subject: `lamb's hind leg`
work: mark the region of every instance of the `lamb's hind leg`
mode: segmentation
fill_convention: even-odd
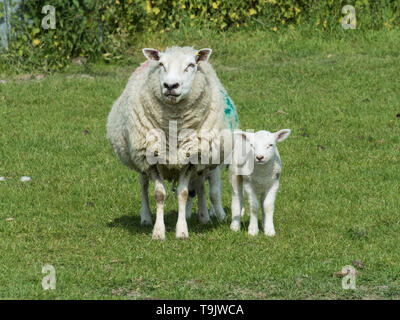
[[[156,208],[156,219],[155,224],[153,230],[153,234],[152,238],[157,239],[164,240],[165,238],[164,210],[164,204],[166,193],[165,188],[163,184],[163,176],[159,173],[157,169],[153,168],[151,172],[151,178],[154,183],[155,190]]]
[[[140,213],[141,219],[141,224],[144,225],[152,225],[152,219],[151,212],[149,206],[148,192],[149,182],[149,177],[145,174],[140,174],[139,178],[141,186],[142,205],[142,209]]]

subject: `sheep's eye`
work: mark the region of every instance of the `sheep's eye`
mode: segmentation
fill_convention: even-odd
[[[164,67],[163,63],[160,62],[159,65],[160,67],[164,68],[165,71],[165,65]]]
[[[273,147],[273,144],[269,144],[268,146],[269,148]]]
[[[189,69],[189,68],[193,68],[195,65],[192,63],[190,63],[185,69],[186,73]]]

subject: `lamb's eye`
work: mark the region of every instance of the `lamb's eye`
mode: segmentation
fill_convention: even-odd
[[[273,144],[269,144],[268,147],[269,148],[273,147]]]
[[[163,63],[160,62],[159,65],[161,67],[165,70],[165,65],[164,67]]]

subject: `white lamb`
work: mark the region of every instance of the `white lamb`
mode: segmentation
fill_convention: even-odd
[[[232,150],[224,150],[224,143],[216,144],[215,141],[223,141],[227,137],[220,134],[226,133],[226,129],[237,127],[237,116],[233,105],[212,67],[207,61],[212,51],[208,49],[196,50],[190,47],[172,47],[163,52],[153,49],[142,49],[148,60],[139,67],[130,78],[126,87],[122,94],[114,104],[108,118],[107,127],[107,137],[118,158],[127,166],[139,172],[142,189],[142,205],[141,218],[142,224],[152,224],[147,191],[150,177],[154,183],[156,204],[156,219],[153,231],[153,239],[165,239],[164,204],[166,193],[164,185],[164,179],[178,182],[177,193],[179,205],[176,238],[188,237],[185,209],[189,193],[189,186],[196,188],[199,198],[199,214],[204,222],[208,221],[208,214],[204,188],[204,179],[208,176],[219,181],[219,166]],[[210,196],[218,217],[223,218],[225,214],[220,204],[220,194],[213,189]],[[216,150],[221,155],[217,162],[212,156]],[[197,163],[188,160],[198,159],[201,154],[201,160]],[[231,118],[224,116],[229,113]],[[208,158],[205,162],[203,157]]]
[[[274,204],[279,185],[279,180],[282,168],[279,154],[276,143],[285,140],[290,134],[290,129],[284,129],[274,133],[262,130],[255,133],[245,132],[237,132],[235,135],[235,143],[233,159],[230,169],[230,180],[232,188],[232,220],[230,228],[234,231],[240,230],[240,217],[244,214],[243,201],[243,191],[247,195],[249,203],[250,215],[250,221],[248,233],[253,236],[257,235],[259,231],[258,222],[258,214],[259,204],[257,196],[260,196],[262,207],[262,224],[265,235],[273,237],[275,233],[273,221]]]

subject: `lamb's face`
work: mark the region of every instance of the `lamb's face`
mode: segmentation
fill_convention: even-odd
[[[143,52],[148,59],[157,61],[159,64],[160,88],[163,98],[167,103],[174,104],[184,100],[190,93],[199,63],[208,60],[211,53],[211,49],[203,49],[198,51],[194,50],[190,51],[168,50],[166,52],[162,52],[152,49],[143,49]]]
[[[257,165],[262,165],[267,163],[273,158],[276,151],[276,144],[286,139],[290,134],[290,129],[283,129],[279,131],[274,133],[263,130],[259,131],[255,133],[243,132],[241,133],[242,139],[246,140],[246,142],[250,144],[254,152],[248,154],[254,155],[254,163]]]

